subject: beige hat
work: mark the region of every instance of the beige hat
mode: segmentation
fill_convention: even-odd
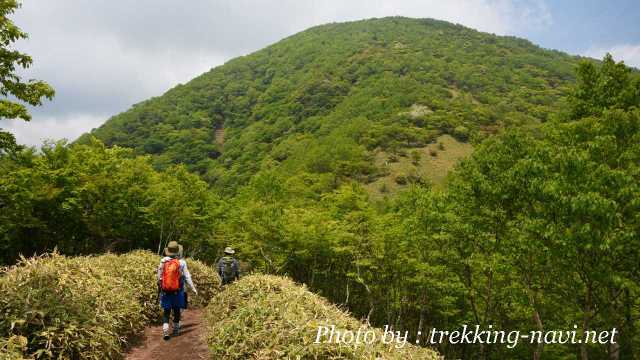
[[[224,249],[224,253],[227,254],[231,255],[235,253],[235,252],[231,247],[227,247]]]
[[[177,241],[170,241],[167,246],[164,250],[165,255],[168,256],[177,256],[182,254],[183,253],[183,249],[182,245],[179,245]]]

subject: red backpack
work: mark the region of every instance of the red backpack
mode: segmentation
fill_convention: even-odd
[[[178,259],[171,259],[163,263],[163,268],[161,281],[161,285],[162,291],[167,292],[175,292],[179,290],[180,286],[180,276],[181,278],[180,269],[180,263]]]

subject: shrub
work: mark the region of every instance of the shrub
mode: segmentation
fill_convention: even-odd
[[[422,157],[422,155],[420,151],[415,149],[411,151],[411,155],[412,163],[416,166],[418,166]]]
[[[460,141],[464,142],[468,140],[469,139],[470,131],[467,127],[461,125],[456,127],[455,127],[452,134],[454,138],[455,138]]]
[[[395,177],[395,182],[400,185],[404,185],[407,184],[407,177],[404,175],[400,174]]]
[[[429,152],[430,156],[435,157],[437,156],[437,150],[432,148],[428,150],[430,151]]]
[[[382,333],[380,329],[367,327],[321,297],[308,291],[305,286],[297,285],[287,278],[264,275],[250,275],[235,283],[216,295],[207,308],[206,316],[208,345],[213,359],[297,359],[434,359],[438,358],[434,351],[407,344],[401,349],[376,341],[371,344],[354,345],[327,343],[314,344],[318,327],[324,325],[335,325],[336,329],[356,331],[362,327],[363,331],[372,329],[376,334],[376,339],[381,339]]]
[[[417,174],[411,174],[406,177],[408,183],[417,184],[426,184],[425,180],[419,175]]]
[[[93,359],[118,358],[130,338],[141,331],[145,325],[159,319],[160,311],[157,301],[155,270],[159,262],[159,257],[149,252],[138,251],[123,255],[108,255],[81,257],[67,257],[55,254],[36,258],[24,259],[17,265],[8,269],[0,279],[0,293],[11,295],[0,297],[0,311],[4,315],[0,319],[0,345],[6,344],[6,353],[18,353],[17,345],[24,340],[23,349],[25,355],[41,358],[72,359]],[[195,306],[204,302],[198,298],[211,296],[217,287],[219,280],[213,270],[191,259],[189,265],[195,281],[200,282],[199,287],[200,296],[191,303]]]

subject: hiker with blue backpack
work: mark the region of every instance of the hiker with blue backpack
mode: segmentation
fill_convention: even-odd
[[[217,266],[218,273],[222,281],[222,285],[226,285],[231,283],[236,280],[240,278],[240,268],[239,263],[232,255],[236,252],[230,247],[226,247],[224,251],[225,255],[218,261]]]
[[[183,250],[182,246],[175,241],[170,241],[164,251],[164,255],[157,270],[157,275],[158,287],[161,294],[160,299],[160,304],[163,309],[163,338],[168,341],[170,337],[169,326],[170,314],[173,312],[173,335],[176,336],[180,333],[180,320],[181,310],[187,308],[187,296],[185,290],[185,282],[197,296],[198,293],[193,282],[185,260],[181,258]]]

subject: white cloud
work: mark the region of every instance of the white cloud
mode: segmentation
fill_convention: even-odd
[[[451,0],[447,1],[433,0],[399,0],[395,1],[381,0],[353,0],[349,1],[287,1],[288,5],[282,8],[285,18],[292,13],[299,14],[289,18],[291,32],[299,31],[311,26],[329,22],[356,20],[375,17],[402,16],[417,18],[433,18],[461,24],[479,30],[504,35],[512,35],[528,29],[549,26],[552,20],[550,11],[542,0],[533,1],[527,4],[518,1],[504,0]]]
[[[283,0],[279,1],[257,0],[203,0],[184,2],[165,0],[110,1],[105,0],[32,0],[23,2],[23,8],[18,10],[15,17],[16,23],[30,34],[30,39],[19,44],[19,48],[33,56],[35,65],[25,73],[26,77],[46,80],[56,89],[56,99],[33,111],[33,120],[29,123],[11,122],[19,142],[33,144],[34,139],[64,137],[72,139],[139,101],[161,94],[176,84],[185,82],[233,57],[249,53],[309,27],[325,23],[398,15],[419,18],[435,18],[458,23],[487,32],[514,35],[551,24],[551,16],[543,0],[525,3],[517,0],[350,0]]]
[[[593,47],[583,52],[583,55],[598,59],[602,59],[606,53],[610,53],[616,61],[624,61],[626,65],[635,67],[640,69],[640,45],[622,44],[608,47]]]
[[[107,119],[108,115],[84,114],[70,114],[59,117],[52,117],[42,116],[36,121],[26,122],[22,120],[3,120],[0,124],[3,130],[7,130],[14,134],[15,137],[20,140],[19,143],[30,146],[39,146],[46,140],[58,140],[63,139],[74,140],[87,131],[100,125]]]

